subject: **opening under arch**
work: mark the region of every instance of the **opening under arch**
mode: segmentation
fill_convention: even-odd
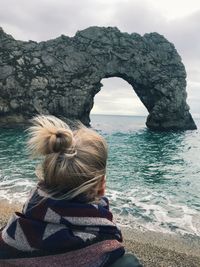
[[[121,78],[115,77],[110,78],[105,78],[100,81],[103,85],[101,90],[95,95],[94,100],[94,104],[92,109],[90,113],[93,115],[95,114],[108,115],[119,115],[142,116],[147,116],[148,112],[143,104],[133,89],[130,84]]]
[[[148,112],[146,108],[141,101],[135,92],[130,84],[121,78],[115,77],[105,78],[100,81],[103,85],[100,91],[95,95],[94,100],[94,104],[92,109],[90,113],[91,124],[92,126],[96,125],[97,120],[96,116],[102,115],[117,116],[127,116],[144,117],[144,124],[145,126],[146,117],[148,116]]]

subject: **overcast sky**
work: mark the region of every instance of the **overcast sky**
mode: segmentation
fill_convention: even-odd
[[[142,34],[152,32],[157,32],[164,35],[168,40],[174,43],[176,48],[181,56],[187,72],[187,82],[188,102],[191,108],[191,112],[194,117],[200,118],[200,14],[200,0],[96,0],[5,0],[0,0],[0,25],[7,33],[11,34],[14,38],[22,40],[32,40],[39,41],[57,37],[62,34],[73,36],[77,31],[94,25],[101,26],[117,26],[121,31],[130,33],[135,32]],[[121,79],[117,78],[111,78],[102,80],[104,86],[100,92],[95,96],[95,105],[93,109],[93,113],[121,114],[147,115],[147,112],[129,84]]]

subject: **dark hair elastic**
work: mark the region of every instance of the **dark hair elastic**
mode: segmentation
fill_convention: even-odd
[[[59,132],[57,132],[56,135],[57,138],[61,138],[63,135],[63,133]]]

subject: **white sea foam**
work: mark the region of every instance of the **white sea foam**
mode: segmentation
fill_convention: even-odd
[[[35,182],[30,181],[29,179],[14,179],[12,180],[4,180],[0,182],[0,197],[1,199],[5,199],[11,203],[13,203],[16,201],[20,203],[24,203],[26,200],[30,190],[35,186]]]
[[[131,192],[120,192],[116,190],[108,190],[107,194],[110,200],[112,210],[115,216],[115,219],[118,224],[124,227],[135,227],[140,228],[167,233],[171,233],[190,234],[200,236],[200,214],[195,210],[185,205],[176,203],[169,197],[159,195],[160,201],[157,201],[157,194],[152,192],[144,191],[140,194],[140,188],[132,190]],[[29,191],[37,184],[27,179],[15,179],[13,180],[4,180],[0,182],[0,197],[7,200],[11,203],[16,201],[22,203],[24,203],[27,198]]]
[[[128,195],[121,192],[114,191],[110,190],[108,193],[112,203],[113,211],[116,217],[116,220],[120,225],[130,227],[142,227],[149,230],[170,233],[190,234],[200,236],[200,214],[195,210],[184,205],[174,203],[173,200],[168,197],[164,197],[164,201],[156,204],[152,204],[153,200],[156,196],[150,192],[146,192],[146,196],[141,197],[136,194],[132,193],[132,198],[130,192]],[[127,214],[123,211],[128,210]]]

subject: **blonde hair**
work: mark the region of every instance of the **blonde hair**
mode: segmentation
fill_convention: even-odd
[[[40,156],[44,156],[43,162],[40,167],[40,171],[37,171],[37,176],[43,180],[46,188],[53,192],[62,193],[62,198],[70,199],[83,193],[91,198],[95,198],[96,193],[95,189],[106,172],[107,152],[107,146],[103,137],[93,130],[87,128],[81,124],[78,125],[77,129],[73,131],[65,122],[53,116],[38,115],[32,119],[33,126],[28,129],[29,135],[28,147],[31,153],[35,157]]]

